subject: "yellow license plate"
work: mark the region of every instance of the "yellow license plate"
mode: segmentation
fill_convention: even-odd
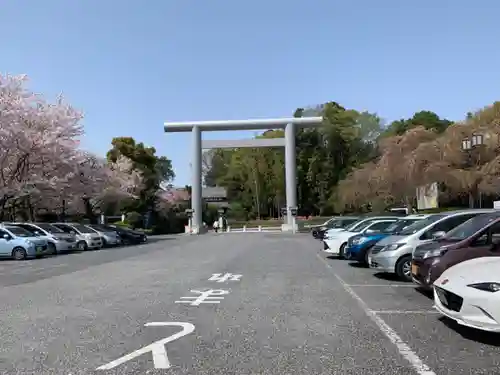
[[[411,273],[415,275],[419,275],[418,274],[419,267],[418,266],[413,264],[411,268]]]

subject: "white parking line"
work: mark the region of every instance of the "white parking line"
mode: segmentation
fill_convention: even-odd
[[[419,375],[436,375],[436,373],[429,368],[418,356],[399,336],[387,323],[372,310],[368,306],[354,291],[344,280],[335,273],[330,265],[318,254],[316,254],[317,258],[328,268],[337,279],[347,293],[350,294],[353,299],[355,299],[366,314],[379,328],[384,335],[395,345],[398,351],[411,365]]]
[[[370,310],[372,313],[377,314],[439,314],[439,312],[435,310]]]
[[[345,284],[348,285],[350,287],[410,287],[414,288],[417,286],[413,284]]]

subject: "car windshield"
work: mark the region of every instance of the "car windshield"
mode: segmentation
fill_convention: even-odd
[[[358,232],[362,231],[370,225],[372,224],[375,219],[364,219],[353,224],[347,228],[346,227],[346,231],[354,232]]]
[[[493,217],[490,215],[479,215],[461,224],[447,233],[447,235],[442,238],[443,240],[456,241],[460,241],[470,237],[480,230],[488,226],[491,222],[496,221],[499,217]]]
[[[346,231],[350,231],[354,228],[359,224],[361,220],[356,220],[356,221],[344,227],[344,228]]]
[[[39,227],[47,232],[52,233],[64,233],[64,231],[50,224],[38,223],[40,224],[35,224]]]
[[[435,222],[443,218],[447,217],[447,215],[433,215],[418,221],[405,228],[397,234],[404,236],[407,236],[415,233],[425,228]]]
[[[335,217],[334,217],[332,218],[331,218],[324,223],[323,226],[328,226],[332,224],[337,220],[339,219]]]
[[[353,224],[354,223],[359,221],[359,219],[355,218],[351,218],[349,219],[341,219],[339,220],[335,223],[337,228],[345,228]]]
[[[19,237],[31,237],[35,236],[29,231],[23,228],[15,226],[6,227],[7,231],[8,230],[16,236]]]
[[[400,232],[414,223],[418,221],[421,221],[423,219],[403,219],[395,222],[382,231],[382,233],[390,233],[394,234]]]
[[[80,224],[76,224],[71,226],[76,229],[78,232],[83,233],[97,233],[94,230],[84,225]]]

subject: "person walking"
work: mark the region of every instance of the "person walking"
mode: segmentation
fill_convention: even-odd
[[[216,233],[218,232],[219,226],[219,221],[217,220],[216,219],[213,223],[213,228]]]

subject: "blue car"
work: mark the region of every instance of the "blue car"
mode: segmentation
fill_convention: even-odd
[[[385,230],[381,231],[361,234],[350,237],[345,248],[345,259],[352,260],[368,265],[368,261],[367,259],[369,251],[376,243],[388,236],[397,234],[399,232],[416,221],[420,220],[426,217],[425,215],[409,215],[389,225]]]
[[[16,260],[23,260],[29,258],[34,258],[43,254],[47,250],[48,246],[47,240],[38,238],[28,231],[20,227],[9,225],[2,225],[0,227],[0,257],[14,258]]]

